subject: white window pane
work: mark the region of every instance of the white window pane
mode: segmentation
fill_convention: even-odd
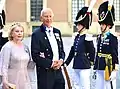
[[[31,0],[31,21],[39,21],[40,17],[40,13],[43,8],[43,0]]]
[[[115,13],[115,17],[116,21],[120,21],[120,0],[114,0]]]
[[[72,21],[74,21],[78,11],[83,7],[84,7],[85,3],[85,0],[72,0]]]

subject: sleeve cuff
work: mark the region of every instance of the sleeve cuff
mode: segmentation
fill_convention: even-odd
[[[62,60],[64,63],[64,60],[63,59],[59,59]]]
[[[119,64],[115,64],[115,70],[119,71],[118,70],[119,68]]]

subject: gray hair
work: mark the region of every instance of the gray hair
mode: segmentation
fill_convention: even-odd
[[[54,16],[54,14],[51,8],[46,8],[42,9],[40,16],[43,16],[44,13],[48,11],[49,11],[53,14],[51,15]]]

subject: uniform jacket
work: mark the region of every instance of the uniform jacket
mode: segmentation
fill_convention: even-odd
[[[116,37],[112,34],[109,32],[110,33],[106,34],[106,37],[102,38],[102,35],[100,34],[97,39],[97,53],[96,58],[95,65],[94,69],[103,70],[104,70],[106,65],[105,58],[104,57],[100,57],[99,58],[98,53],[108,54],[111,54],[112,58],[112,60],[113,70],[115,68],[115,64],[118,64],[118,44],[117,37]]]
[[[93,41],[89,41],[85,40],[86,34],[80,36],[79,34],[75,37],[73,46],[72,46],[68,57],[66,61],[65,62],[68,66],[69,64],[70,63],[72,59],[74,59],[73,64],[73,68],[76,69],[86,69],[90,68],[91,64],[90,66],[90,61],[92,61],[93,63],[95,54],[95,49],[93,43]]]

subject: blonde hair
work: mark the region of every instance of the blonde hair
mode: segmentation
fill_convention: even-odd
[[[16,27],[21,27],[24,31],[24,27],[19,23],[13,23],[10,28],[8,36],[8,38],[10,41],[13,40],[12,34],[13,32]]]

